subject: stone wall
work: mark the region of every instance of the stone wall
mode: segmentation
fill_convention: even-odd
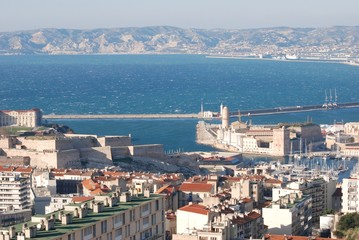
[[[104,136],[106,137],[101,137],[97,138],[97,139],[101,146],[108,146],[112,147],[127,146],[132,145],[131,138],[132,137],[126,136]]]
[[[99,147],[100,145],[98,141],[97,140],[96,136],[90,136],[92,135],[86,136],[80,135],[76,136],[75,134],[66,134],[65,136],[69,138],[71,140],[73,148],[77,149],[86,148]]]
[[[80,149],[80,157],[83,159],[88,159],[107,160],[112,160],[111,148],[109,147],[95,147],[91,148],[86,148]]]
[[[72,149],[70,150],[66,150],[57,152],[57,155],[56,168],[67,168],[81,165],[80,160],[80,151],[76,149]]]
[[[164,152],[163,145],[161,144],[152,144],[150,145],[143,145],[129,146],[130,153],[132,156],[149,157],[162,157],[164,156]]]
[[[18,144],[23,146],[27,148],[25,149],[40,151],[40,152],[46,150],[66,150],[74,148],[70,139],[56,139],[53,137],[42,137],[38,136],[40,137],[18,137]]]
[[[117,159],[129,157],[131,156],[130,151],[128,146],[123,146],[125,147],[112,147],[111,150],[112,157],[113,159]]]

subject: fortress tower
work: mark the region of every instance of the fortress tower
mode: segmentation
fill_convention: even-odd
[[[229,127],[229,111],[228,107],[223,107],[222,116],[222,129],[228,129]]]
[[[286,127],[282,127],[278,129],[273,129],[273,134],[272,151],[272,155],[279,156],[285,156],[289,154],[290,150],[290,142],[289,129],[285,128]]]

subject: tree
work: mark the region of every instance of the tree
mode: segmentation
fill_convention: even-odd
[[[350,213],[341,217],[340,221],[338,223],[338,227],[337,225],[338,230],[343,232],[347,231],[347,230],[352,228],[359,227],[359,214],[357,213]]]

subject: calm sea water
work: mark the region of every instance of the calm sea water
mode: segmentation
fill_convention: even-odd
[[[35,107],[41,108],[45,114],[58,114],[153,113],[196,113],[200,111],[201,100],[206,110],[218,111],[220,103],[227,105],[232,111],[272,107],[317,104],[323,103],[325,97],[324,90],[337,89],[339,102],[359,101],[359,68],[343,64],[225,59],[212,59],[197,55],[134,55],[102,56],[0,56],[0,109],[27,109]],[[156,143],[164,144],[166,150],[211,150],[210,147],[195,144],[195,120],[144,120],[128,119],[126,120],[62,120],[56,122],[68,125],[78,133],[86,133],[102,135],[131,134],[135,144]],[[309,116],[315,123],[331,123],[335,121],[358,121],[359,109],[340,109],[342,110],[299,113],[255,117],[251,120],[256,124],[305,121]]]

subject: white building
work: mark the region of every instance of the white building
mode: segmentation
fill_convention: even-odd
[[[0,173],[0,211],[5,211],[10,208],[17,210],[27,209],[31,208],[30,193],[30,182],[28,178],[21,178],[19,174],[9,173]]]
[[[177,224],[176,228],[177,230],[177,234],[192,234],[192,232],[196,232],[196,230],[204,228],[202,227],[209,223],[210,219],[210,210],[205,206],[197,204],[191,204],[183,207],[177,210],[176,216],[177,218]]]
[[[358,190],[359,184],[359,179],[357,178],[344,178],[342,184],[342,195],[343,193],[342,200],[342,212],[344,213],[359,212],[359,188]]]
[[[323,213],[327,209],[332,209],[333,204],[332,201],[332,196],[336,190],[336,181],[332,179],[328,179],[318,178],[319,179],[302,180],[288,183],[285,187],[279,188],[272,188],[273,201],[277,201],[282,197],[289,194],[294,193],[299,193],[299,192],[303,195],[308,195],[312,197],[312,205],[311,203],[312,211],[312,222],[319,222],[319,218]]]
[[[262,209],[262,215],[264,219],[264,224],[268,226],[268,233],[273,234],[301,235],[311,232],[311,221],[312,217],[311,210],[312,197],[303,195],[299,192],[300,193],[292,193],[282,197],[278,200],[273,202],[268,206]]]

